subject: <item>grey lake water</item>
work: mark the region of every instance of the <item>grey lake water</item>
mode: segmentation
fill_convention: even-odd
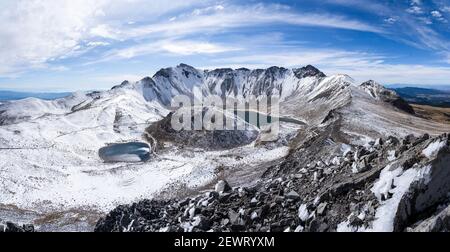
[[[150,160],[151,146],[145,143],[139,142],[130,142],[128,143],[122,143],[114,144],[104,147],[99,150],[99,157],[105,162],[144,162]],[[301,125],[306,125],[305,123],[299,120],[287,117],[275,117],[262,113],[255,111],[245,110],[247,111],[237,111],[236,115],[244,120],[248,123],[252,124],[260,128],[264,126],[278,121],[281,122],[291,123]]]
[[[149,144],[138,142],[132,142],[128,143],[113,144],[99,150],[99,154],[100,158],[106,162],[144,162],[150,160],[150,154],[151,148]]]
[[[307,125],[304,122],[293,118],[285,117],[274,117],[260,112],[248,110],[244,111],[238,111],[237,116],[238,116],[243,119],[248,123],[252,124],[257,127],[260,128],[263,126],[279,121],[280,122],[291,123],[301,125]]]

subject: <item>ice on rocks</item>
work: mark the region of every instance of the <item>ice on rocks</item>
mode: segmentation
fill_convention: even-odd
[[[299,208],[298,213],[298,217],[304,222],[306,222],[309,218],[310,214],[309,216],[309,210],[308,212],[307,206],[306,204],[302,204]]]
[[[393,197],[381,202],[381,206],[377,210],[375,220],[373,223],[372,231],[381,232],[392,232],[394,229],[394,219],[400,202],[405,193],[409,190],[411,184],[421,178],[419,170],[415,169],[411,169],[404,171],[400,168],[391,171],[389,166],[383,171],[379,181],[376,184],[372,190],[376,194],[379,199],[386,199],[389,192]],[[393,189],[392,186],[396,186]]]
[[[223,193],[231,191],[233,189],[229,186],[228,182],[227,182],[223,180],[222,180],[218,182],[215,187],[215,191],[219,193]]]
[[[442,148],[446,146],[446,141],[437,141],[433,142],[426,148],[422,151],[422,154],[426,156],[428,158],[430,158],[438,153]]]

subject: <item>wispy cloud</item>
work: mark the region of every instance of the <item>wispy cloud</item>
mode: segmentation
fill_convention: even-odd
[[[335,28],[379,33],[383,32],[380,28],[366,23],[341,16],[324,13],[300,13],[282,5],[250,4],[243,6],[228,4],[210,4],[211,1],[190,0],[186,1],[176,0],[168,3],[160,0],[153,1],[135,0],[124,1],[104,0],[95,1],[83,0],[50,0],[46,1],[30,0],[20,0],[3,3],[5,8],[0,14],[0,60],[4,62],[0,68],[0,76],[16,74],[29,69],[45,67],[53,61],[70,57],[78,57],[97,47],[111,46],[111,51],[105,54],[107,59],[116,58],[132,58],[141,54],[148,54],[156,52],[164,52],[183,55],[200,54],[210,54],[236,50],[237,48],[201,41],[192,41],[192,36],[197,34],[225,32],[233,29],[271,24],[285,24],[297,26],[310,26]],[[119,42],[124,42],[132,39],[131,47],[117,50],[113,44]],[[169,15],[176,10],[183,10],[181,14]],[[173,18],[168,18],[166,14]]]
[[[384,19],[385,22],[389,24],[394,24],[398,21],[397,18],[393,17],[389,17],[389,18]]]
[[[450,52],[450,42],[447,37],[448,34],[443,34],[441,30],[437,30],[438,24],[446,25],[448,21],[443,13],[450,10],[450,6],[444,5],[440,7],[433,1],[411,0],[406,2],[406,6],[401,3],[393,3],[378,1],[377,2],[362,0],[354,1],[356,0],[326,0],[329,2],[354,7],[360,10],[368,11],[375,15],[380,16],[384,22],[390,25],[387,33],[385,37],[401,43],[421,49],[431,51],[446,61]]]
[[[174,0],[168,5],[166,1],[156,0],[149,1],[139,0],[118,1],[110,0],[100,0],[96,1],[84,0],[48,0],[44,1],[36,0],[19,0],[15,1],[1,1],[0,6],[0,59],[2,63],[0,67],[0,76],[13,76],[30,69],[44,67],[56,60],[65,57],[79,55],[96,46],[105,45],[107,41],[98,41],[98,37],[105,35],[107,31],[101,29],[103,23],[118,23],[124,16],[140,18],[139,14],[158,16],[172,11],[204,2],[199,0]],[[91,33],[97,27],[97,34]]]
[[[307,64],[312,64],[317,66],[328,74],[348,74],[360,82],[372,79],[379,81],[386,84],[400,83],[407,84],[434,84],[432,85],[440,84],[447,85],[450,74],[450,67],[434,66],[428,66],[417,64],[391,64],[386,62],[389,57],[381,55],[375,55],[362,52],[353,52],[338,50],[332,50],[324,49],[312,51],[306,48],[293,51],[262,53],[246,55],[221,59],[217,64],[205,66],[201,66],[201,68],[208,69],[212,68],[225,67],[237,68],[237,67],[260,68],[265,68],[275,65],[289,68],[303,66]]]
[[[205,42],[193,41],[174,41],[170,42],[165,42],[160,46],[161,50],[166,51],[170,53],[183,55],[202,54],[214,54],[233,51],[237,51],[241,50],[240,48],[227,46]]]
[[[356,8],[360,10],[363,10],[372,14],[377,14],[390,13],[392,9],[385,5],[382,1],[360,0],[323,0],[325,3],[342,6],[354,8]]]
[[[150,42],[138,44],[119,49],[113,49],[108,51],[98,59],[86,62],[85,65],[89,65],[112,61],[128,59],[132,59],[136,57],[141,57],[152,54],[165,53],[175,55],[180,55],[185,56],[197,54],[217,54],[242,50],[242,48],[231,46],[227,46],[219,44],[201,41],[189,40],[172,40],[165,39],[154,42]]]
[[[172,17],[163,21],[129,27],[122,24],[115,27],[103,24],[92,29],[91,33],[101,37],[123,41],[139,39],[139,43],[120,49],[111,49],[98,58],[85,64],[91,64],[120,59],[128,59],[161,52],[180,55],[207,54],[215,54],[243,50],[242,46],[221,44],[190,39],[198,35],[221,33],[241,28],[278,24],[286,24],[294,26],[328,27],[328,28],[343,29],[377,33],[384,33],[383,29],[355,20],[349,19],[339,15],[308,13],[298,13],[283,5],[270,5],[258,4],[242,6],[220,4],[198,9]]]
[[[421,14],[425,12],[418,6],[412,6],[406,10],[408,13],[415,14]]]
[[[395,41],[404,45],[402,52],[415,47],[429,52],[430,60],[443,65],[450,64],[450,41],[439,25],[444,26],[450,12],[450,6],[435,4],[431,5],[426,1],[412,0],[399,2],[359,0],[325,0],[320,2],[308,0],[308,5],[288,5],[290,1],[283,1],[286,5],[272,4],[267,1],[249,1],[245,3],[232,0],[167,0],[97,0],[45,0],[0,1],[0,77],[18,77],[30,70],[64,72],[97,68],[107,75],[108,67],[117,68],[144,58],[149,61],[162,58],[159,65],[150,67],[162,67],[178,59],[205,60],[204,66],[237,66],[262,67],[272,65],[297,66],[308,64],[317,64],[331,72],[339,72],[366,77],[373,73],[373,78],[388,82],[399,79],[401,74],[408,74],[402,77],[409,80],[416,78],[424,82],[432,82],[437,77],[441,83],[445,75],[448,83],[448,69],[444,67],[427,67],[407,62],[403,64],[388,64],[390,58],[383,55],[361,52],[354,48],[367,48],[371,51],[384,50],[383,45],[367,43],[367,38],[377,38],[380,43]],[[338,36],[351,40],[348,44],[333,43]],[[421,77],[425,72],[434,74],[428,81]],[[395,69],[397,74],[390,73],[388,69]],[[304,29],[318,33],[303,33]],[[328,43],[328,49],[319,49]],[[411,73],[408,69],[414,69],[416,73]],[[364,39],[359,41],[358,34]],[[363,47],[359,43],[365,43]]]
[[[299,13],[292,11],[287,7],[278,5],[268,5],[256,4],[258,5],[240,6],[229,5],[225,7],[221,5],[210,8],[194,10],[190,15],[181,15],[171,21],[154,23],[130,29],[124,29],[118,28],[120,32],[116,30],[115,33],[119,33],[123,36],[129,38],[147,36],[157,34],[159,35],[164,34],[167,36],[179,36],[201,32],[218,32],[227,29],[242,27],[246,27],[269,24],[286,24],[300,26],[324,27],[382,33],[383,30],[375,26],[356,20],[349,19],[343,16],[327,14],[303,13]]]
[[[447,23],[448,22],[440,11],[436,10],[432,11],[431,12],[432,17],[441,22]]]
[[[124,81],[125,80],[132,82],[130,83],[136,82],[142,79],[145,74],[137,75],[139,74],[109,74],[107,75],[94,76],[90,78],[97,83],[106,83],[106,87],[111,87],[111,85],[118,84]]]

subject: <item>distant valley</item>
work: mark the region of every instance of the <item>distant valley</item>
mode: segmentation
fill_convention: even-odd
[[[51,100],[66,97],[71,94],[68,92],[63,92],[59,93],[55,92],[26,92],[12,91],[0,90],[0,101],[17,100],[19,100],[27,98],[37,98],[45,100]]]
[[[414,103],[414,104],[434,106],[441,107],[450,107],[450,91],[426,88],[414,87],[403,87],[399,88],[390,88],[398,94],[404,99],[410,103]]]

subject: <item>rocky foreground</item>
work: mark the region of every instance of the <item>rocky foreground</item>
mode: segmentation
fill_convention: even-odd
[[[19,233],[26,232],[35,232],[35,228],[34,226],[30,224],[26,224],[20,225],[10,222],[5,222],[7,223],[0,223],[0,233],[3,232]]]
[[[409,136],[404,139],[398,139],[394,137],[381,138],[362,146],[350,146],[333,142],[338,138],[333,129],[325,127],[321,131],[300,141],[294,146],[290,155],[280,164],[267,170],[266,174],[256,186],[250,188],[232,187],[222,180],[215,186],[215,190],[196,197],[179,200],[146,200],[127,206],[119,206],[98,222],[95,231],[100,232],[204,232],[208,231],[231,232],[282,232],[286,231],[307,232],[364,231],[450,231],[449,193],[450,189],[450,140],[447,134],[433,139],[427,135],[420,137]]]

